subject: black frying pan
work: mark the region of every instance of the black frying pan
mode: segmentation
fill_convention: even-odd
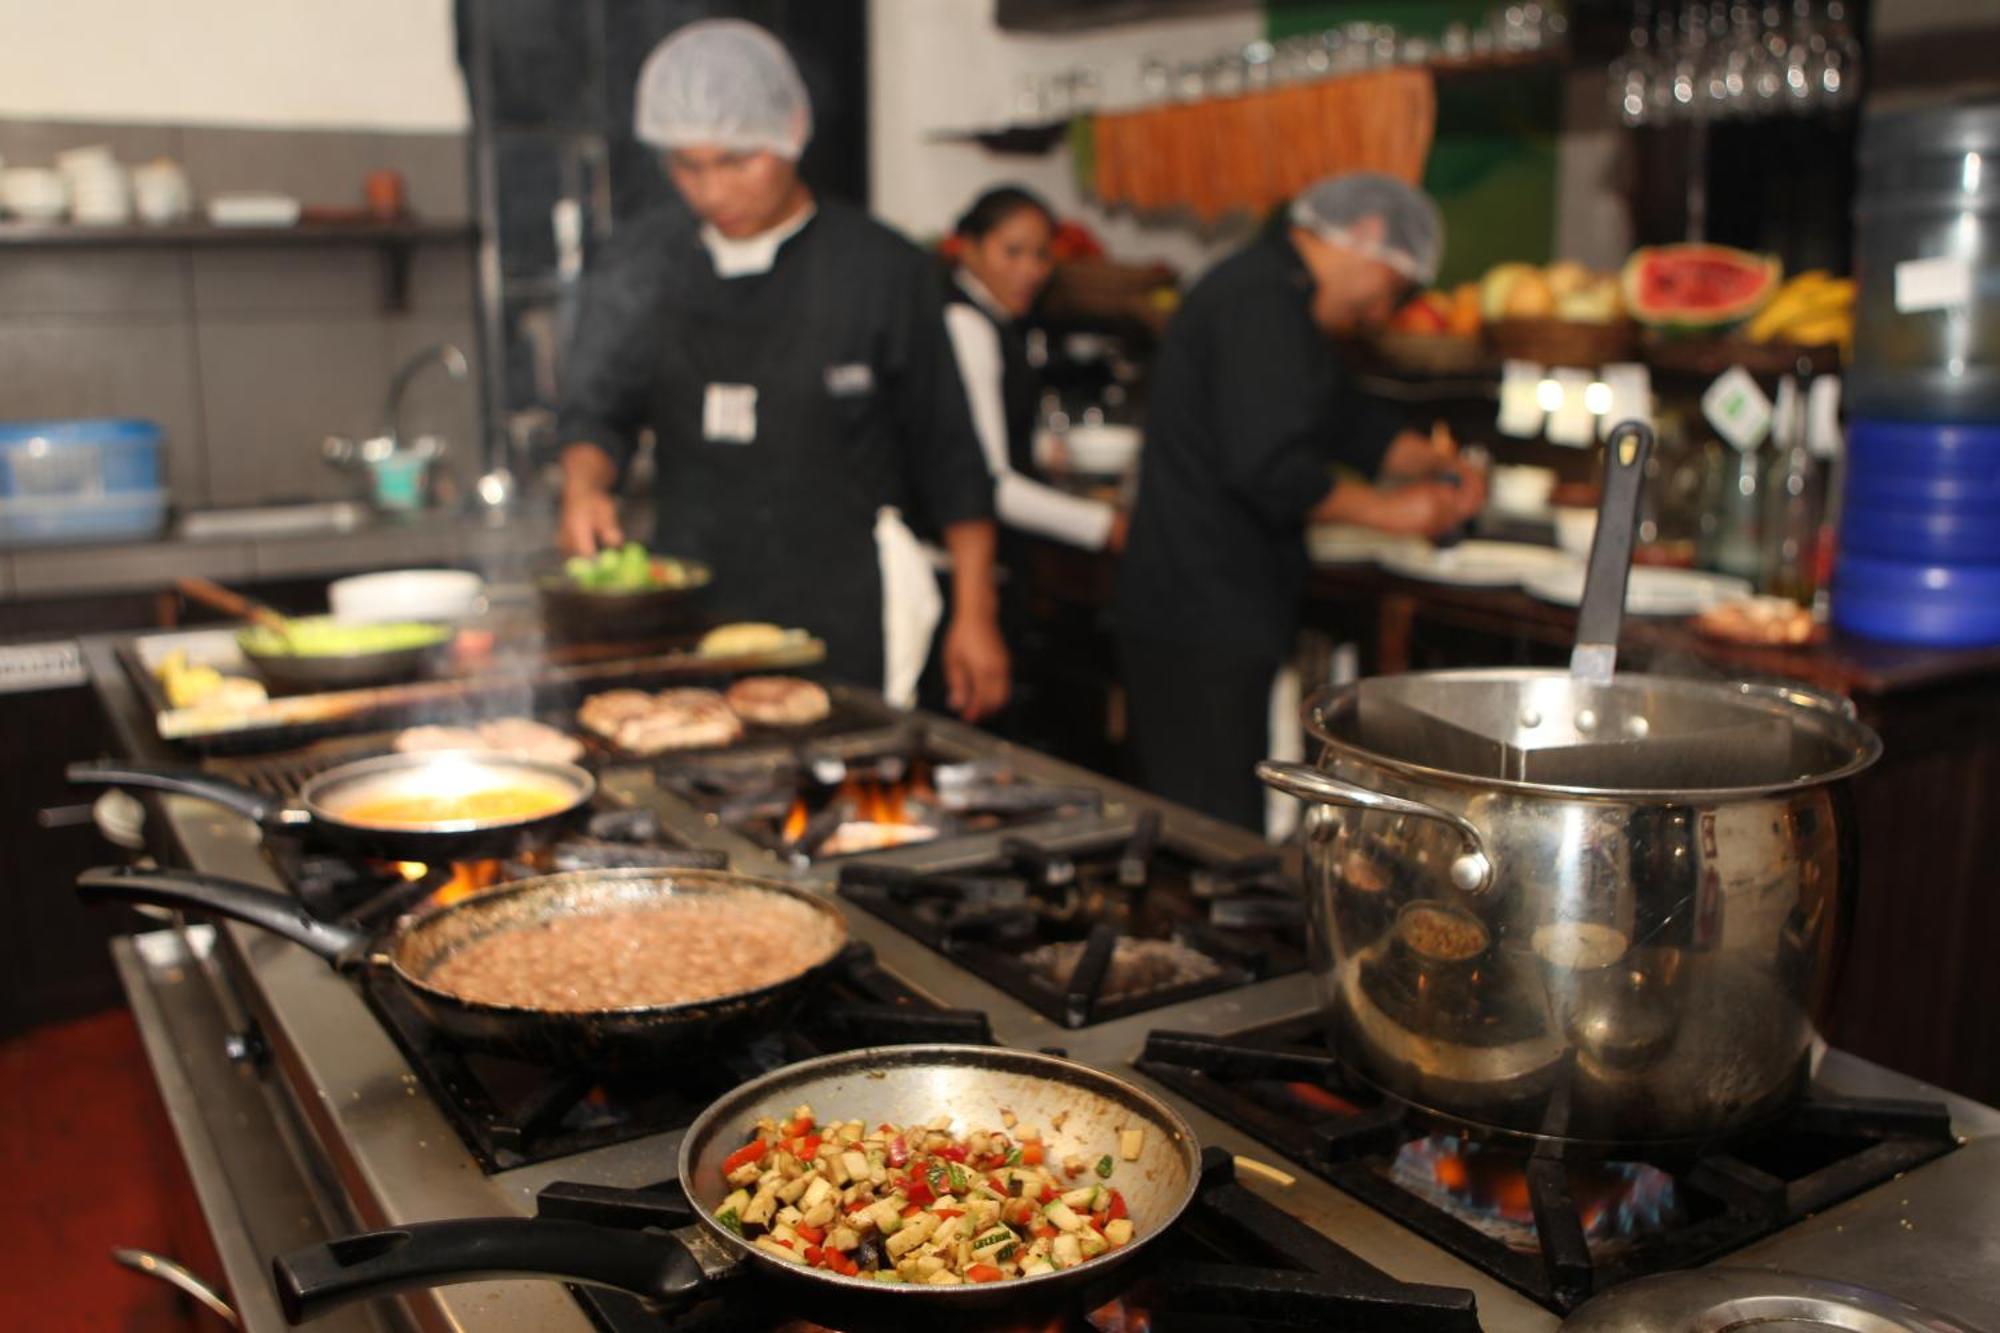
[[[797,1063],[744,1084],[708,1107],[682,1137],[677,1172],[698,1225],[663,1234],[550,1218],[487,1218],[421,1223],[307,1247],[274,1261],[274,1276],[288,1320],[301,1323],[352,1301],[402,1290],[507,1276],[543,1276],[625,1290],[659,1307],[679,1308],[731,1276],[797,1284],[795,1305],[817,1321],[848,1328],[926,1327],[952,1329],[970,1312],[1000,1310],[1019,1316],[1061,1301],[1138,1253],[1173,1226],[1199,1186],[1200,1149],[1186,1120],[1159,1099],[1111,1075],[1056,1057],[995,1047],[915,1045],[864,1049]],[[1145,1131],[1139,1160],[1119,1163],[1110,1182],[1123,1193],[1136,1228],[1131,1243],[1071,1269],[988,1284],[949,1286],[887,1284],[786,1262],[717,1223],[713,1209],[730,1190],[721,1173],[722,1160],[748,1139],[758,1117],[784,1118],[803,1102],[824,1118],[905,1125],[950,1113],[963,1129],[999,1126],[1002,1107],[1043,1130],[1050,1162],[1072,1153],[1093,1159],[1111,1150],[1120,1128]]]
[[[635,1067],[678,1049],[759,1035],[783,1024],[817,975],[837,957],[848,939],[844,917],[821,896],[778,882],[713,870],[614,869],[581,871],[535,878],[490,890],[407,917],[381,938],[309,915],[295,897],[209,875],[101,868],[85,871],[76,882],[83,898],[150,903],[223,915],[273,931],[347,971],[374,968],[387,975],[430,1023],[469,1046],[565,1066],[599,1071]],[[438,965],[463,946],[499,931],[530,930],[558,917],[634,909],[677,896],[740,894],[756,889],[811,906],[827,923],[826,948],[789,978],[760,988],[686,1003],[607,1010],[561,1010],[468,1001],[427,981]]]
[[[404,681],[419,675],[452,637],[450,627],[439,625],[436,641],[402,648],[330,653],[268,653],[255,651],[239,636],[239,648],[244,657],[265,681],[276,688],[302,693],[343,690]],[[247,619],[284,637],[295,623],[268,608],[204,578],[189,576],[176,580],[182,594],[241,619]]]
[[[450,861],[502,857],[549,840],[582,815],[597,786],[590,772],[572,764],[483,752],[425,752],[393,754],[332,766],[305,782],[292,805],[266,793],[190,768],[133,762],[83,760],[65,770],[71,783],[143,788],[209,800],[255,821],[266,831],[290,831],[331,847],[369,857],[438,864]],[[560,804],[534,816],[387,824],[361,821],[347,814],[374,801],[399,797],[452,795],[501,787],[527,787],[559,800]]]

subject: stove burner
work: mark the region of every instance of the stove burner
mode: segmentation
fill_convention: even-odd
[[[972,1333],[1245,1333],[1338,1329],[1346,1333],[1479,1333],[1474,1297],[1462,1290],[1397,1282],[1237,1183],[1230,1155],[1212,1147],[1203,1155],[1201,1188],[1178,1224],[1126,1264],[1080,1285],[1066,1305],[1024,1318],[1019,1312],[953,1314],[948,1327]],[[862,1333],[891,1328],[944,1327],[935,1308],[905,1324],[885,1312],[879,1299],[850,1303],[844,1290],[816,1288],[804,1298],[786,1284],[745,1275],[726,1280],[714,1298],[676,1316],[656,1315],[628,1296],[596,1288],[572,1287],[576,1299],[605,1333],[706,1333],[747,1328]],[[644,1189],[631,1190],[558,1182],[538,1194],[538,1215],[614,1226],[671,1229],[692,1224],[693,1214],[677,1181],[668,1180]]]
[[[660,783],[737,832],[802,867],[899,846],[1027,825],[1040,820],[1101,810],[1102,794],[1093,788],[1061,786],[1025,778],[999,757],[956,758],[917,724],[890,732],[848,735],[785,750],[769,748],[670,758],[660,763]]]
[[[1259,856],[1250,870],[1208,864],[1176,846],[1165,845],[1157,817],[1141,819],[1131,835],[1058,850],[1016,836],[1001,840],[999,860],[961,870],[933,873],[890,864],[854,863],[842,867],[838,888],[843,897],[884,919],[1066,1027],[1080,1028],[1298,970],[1304,963],[1299,944],[1302,904],[1271,858]]]
[[[1947,1110],[1932,1103],[1846,1099],[1811,1093],[1782,1122],[1739,1138],[1702,1147],[1594,1152],[1589,1145],[1492,1137],[1433,1117],[1382,1095],[1348,1075],[1326,1048],[1317,1020],[1302,1018],[1226,1039],[1161,1030],[1150,1034],[1138,1068],[1377,1209],[1559,1313],[1569,1311],[1590,1295],[1643,1275],[1704,1264],[1956,1148]],[[1560,1126],[1561,1097],[1555,1098],[1549,1123]]]
[[[879,968],[866,944],[852,943],[835,964],[825,988],[808,1000],[794,1028],[743,1045],[676,1062],[658,1077],[632,1076],[613,1078],[465,1049],[430,1026],[395,985],[371,980],[366,992],[369,1003],[486,1171],[500,1171],[687,1125],[713,1100],[732,1087],[799,1059],[867,1046],[930,1042],[995,1044],[985,1014],[936,1008]]]

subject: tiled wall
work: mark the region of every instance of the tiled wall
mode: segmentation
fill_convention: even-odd
[[[319,444],[327,434],[363,436],[378,430],[387,380],[407,356],[435,342],[455,342],[471,359],[477,355],[472,246],[450,242],[416,249],[405,310],[385,310],[380,254],[370,246],[31,250],[0,246],[0,420],[107,415],[151,417],[167,432],[173,501],[182,509],[356,495],[362,481],[323,464]],[[463,221],[471,212],[463,137],[451,135],[0,122],[0,157],[8,166],[51,165],[56,151],[103,143],[128,165],[166,155],[185,166],[198,201],[217,191],[263,189],[293,194],[307,204],[358,205],[366,173],[388,167],[404,175],[412,209],[427,221]],[[443,434],[456,476],[476,474],[479,448],[477,382],[453,383],[435,368],[414,384],[406,401],[405,432]]]

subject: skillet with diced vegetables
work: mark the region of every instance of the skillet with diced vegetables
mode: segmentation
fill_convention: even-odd
[[[751,1264],[836,1316],[840,1327],[883,1327],[890,1311],[1004,1309],[1013,1320],[1064,1307],[1076,1283],[1092,1282],[1169,1232],[1199,1185],[1200,1148],[1184,1119],[1154,1095],[1111,1075],[1061,1058],[992,1046],[911,1045],[862,1049],[796,1063],[745,1083],[710,1105],[682,1135],[677,1172],[696,1220],[672,1231],[635,1231],[549,1216],[459,1219],[401,1225],[389,1232],[337,1240],[282,1256],[273,1264],[281,1303],[294,1322],[367,1296],[511,1273],[613,1286],[668,1311],[713,1294],[715,1283]],[[844,1118],[820,1117],[812,1108],[839,1108]],[[957,1119],[924,1119],[949,1108]]]
[[[954,1118],[944,1114],[922,1125],[874,1124],[855,1119],[820,1121],[811,1105],[799,1105],[786,1120],[759,1119],[750,1140],[722,1161],[725,1182],[734,1188],[716,1208],[716,1222],[782,1260],[882,1282],[983,1283],[1070,1269],[1131,1242],[1135,1226],[1115,1179],[1120,1162],[1137,1163],[1144,1148],[1144,1128],[1125,1129],[1095,1161],[1075,1153],[1051,1163],[1040,1127],[1021,1125],[1011,1111],[999,1113],[1004,1126],[954,1132]]]

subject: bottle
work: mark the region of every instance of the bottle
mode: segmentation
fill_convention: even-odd
[[[1793,377],[1787,375],[1780,385],[1773,421],[1774,447],[1765,478],[1761,518],[1763,591],[1810,607],[1817,587],[1818,542],[1824,503],[1824,473],[1810,450],[1806,404]]]
[[[1761,508],[1759,496],[1763,478],[1762,454],[1756,441],[1740,446],[1730,443],[1721,453],[1712,564],[1718,572],[1749,580],[1754,585],[1760,583],[1764,559],[1761,541]]]

